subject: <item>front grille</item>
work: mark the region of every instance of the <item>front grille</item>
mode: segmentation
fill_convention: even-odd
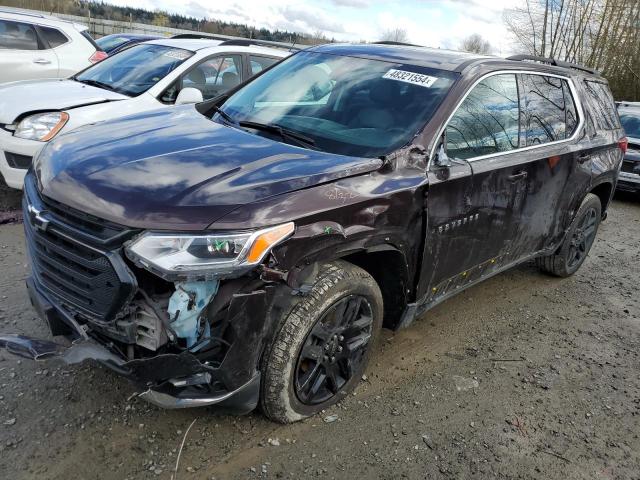
[[[118,252],[103,247],[104,241],[96,236],[94,245],[84,240],[91,237],[91,230],[85,228],[81,221],[70,226],[68,221],[74,216],[62,215],[56,210],[49,208],[38,194],[31,173],[25,181],[24,218],[25,233],[34,276],[37,283],[56,301],[69,312],[81,315],[84,319],[101,322],[109,322],[129,299],[135,285],[135,281]],[[81,241],[76,234],[80,228],[83,233]]]
[[[640,162],[637,162],[623,161],[621,170],[622,172],[640,174]]]
[[[8,152],[5,152],[5,157],[8,164],[11,168],[26,169],[30,168],[32,163],[33,157],[25,155]]]

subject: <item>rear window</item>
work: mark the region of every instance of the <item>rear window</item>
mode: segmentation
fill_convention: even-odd
[[[113,50],[130,41],[130,39],[126,37],[118,36],[112,36],[110,35],[96,40],[97,45],[105,52],[110,52]]]
[[[43,37],[48,44],[50,48],[55,48],[68,42],[69,40],[63,33],[56,29],[47,27],[38,27]]]
[[[585,81],[585,86],[587,94],[587,98],[596,128],[600,130],[611,130],[620,128],[620,123],[614,101],[607,85],[603,83],[594,81]]]
[[[17,50],[38,50],[39,46],[36,32],[33,26],[29,24],[4,20],[0,20],[0,49]]]

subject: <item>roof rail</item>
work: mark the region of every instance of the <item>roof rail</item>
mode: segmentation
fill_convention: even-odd
[[[402,46],[421,47],[425,47],[422,45],[412,44],[403,42],[391,41],[375,41],[377,42],[372,42],[373,44],[384,45],[393,45]]]
[[[521,54],[512,56],[506,58],[507,60],[516,61],[529,61],[543,63],[564,68],[569,68],[584,71],[588,73],[599,75],[601,73],[595,69],[593,69],[579,64],[553,59],[555,58],[550,58],[532,55]]]
[[[31,11],[26,9],[22,9],[18,8],[1,6],[0,9],[0,13],[18,14],[38,18],[47,18],[47,16],[41,13],[35,11]]]
[[[263,46],[286,49],[290,51],[295,50],[301,50],[301,48],[293,46],[296,44],[287,44],[289,43],[271,41],[221,35],[202,33],[185,33],[183,34],[178,34],[171,37],[173,39],[202,39],[217,40],[223,42],[219,45],[230,46],[249,46],[254,45],[259,46]]]

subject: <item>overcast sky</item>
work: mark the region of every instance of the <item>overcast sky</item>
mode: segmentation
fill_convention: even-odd
[[[509,54],[510,46],[503,20],[503,10],[521,2],[517,0],[342,0],[142,0],[107,0],[115,4],[145,8],[150,10],[161,9],[200,18],[212,18],[246,24],[259,28],[280,29],[308,33],[322,31],[326,36],[341,41],[378,40],[385,30],[399,27],[407,31],[410,42],[440,48],[457,48],[464,37],[477,32],[490,42],[496,54]]]

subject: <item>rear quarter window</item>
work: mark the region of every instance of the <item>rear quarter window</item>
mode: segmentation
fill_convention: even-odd
[[[63,33],[56,29],[47,27],[38,27],[44,39],[48,44],[50,48],[55,48],[64,44],[69,42],[69,40]]]
[[[607,85],[601,82],[585,80],[585,87],[587,99],[596,129],[601,130],[612,130],[620,128],[620,123],[614,101],[611,93]]]

